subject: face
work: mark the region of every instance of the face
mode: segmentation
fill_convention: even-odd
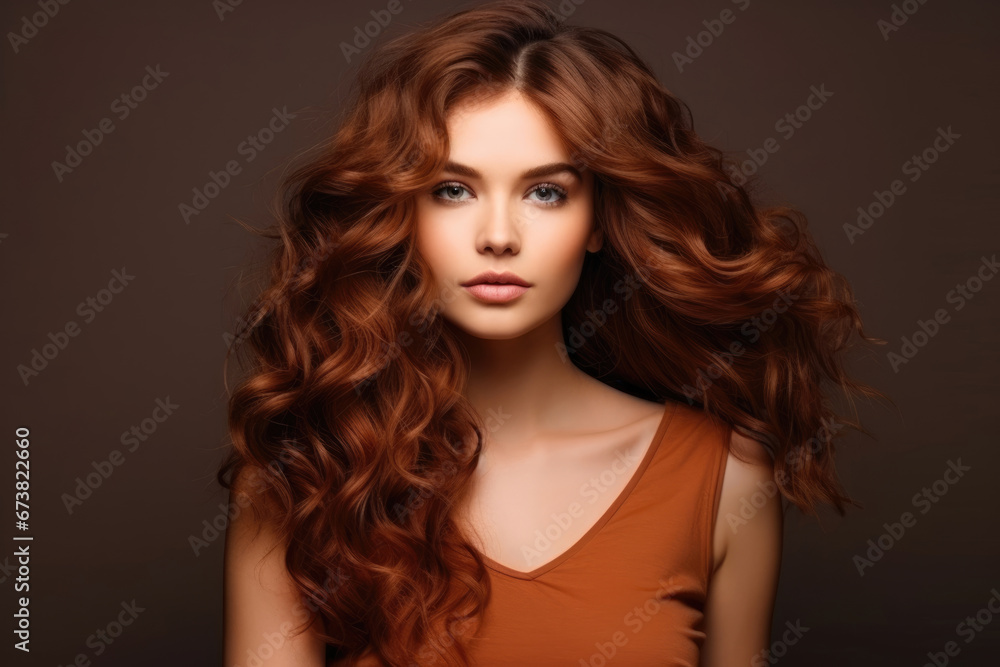
[[[509,339],[521,336],[558,315],[577,287],[586,251],[597,252],[603,243],[593,219],[593,172],[575,167],[568,151],[545,114],[515,91],[490,102],[465,105],[455,109],[448,119],[449,161],[433,190],[417,196],[415,238],[418,251],[430,266],[444,318],[467,333],[483,339]],[[508,276],[481,277],[488,271]]]

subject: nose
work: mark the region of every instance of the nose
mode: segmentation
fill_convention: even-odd
[[[496,202],[485,210],[477,241],[477,248],[480,253],[491,251],[498,255],[504,254],[507,250],[516,255],[519,251],[521,243],[521,231],[524,222],[521,218],[522,214],[520,209],[499,197]]]

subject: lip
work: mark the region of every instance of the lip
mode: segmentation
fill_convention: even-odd
[[[518,297],[530,288],[524,286],[511,284],[499,284],[481,283],[479,284],[464,286],[467,291],[480,300],[489,303],[504,303],[512,300]]]
[[[492,303],[504,303],[512,300],[520,296],[533,285],[511,272],[503,272],[487,271],[477,275],[472,279],[461,284],[469,293],[483,302]]]
[[[500,273],[493,271],[487,271],[477,275],[472,279],[460,284],[464,287],[480,284],[503,284],[518,285],[526,287],[533,285],[511,272],[507,271]]]

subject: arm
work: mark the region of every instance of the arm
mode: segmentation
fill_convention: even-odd
[[[714,540],[719,556],[710,583],[705,615],[706,640],[702,648],[702,667],[747,667],[767,663],[762,652],[769,647],[772,615],[780,567],[783,525],[781,496],[773,482],[772,460],[762,445],[733,431],[730,446],[750,462],[745,464],[730,453],[726,466],[716,522]],[[747,516],[741,513],[742,500],[758,500],[765,496],[767,502],[750,504],[757,509],[747,520],[730,523],[726,518]]]
[[[326,643],[316,635],[315,626],[294,637],[290,636],[292,629],[305,621],[307,609],[300,601],[284,564],[285,547],[278,543],[275,531],[270,526],[261,526],[258,534],[254,513],[246,503],[229,523],[225,541],[224,571],[224,666],[230,667],[261,663],[269,667],[324,667]],[[250,486],[249,475],[240,474],[233,486],[232,496],[246,492]]]

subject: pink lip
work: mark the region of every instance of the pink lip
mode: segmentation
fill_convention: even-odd
[[[495,271],[486,271],[467,281],[460,284],[474,296],[482,301],[489,303],[503,303],[515,299],[533,285],[509,271],[499,273]]]
[[[479,274],[472,279],[468,281],[461,283],[462,286],[469,286],[481,283],[522,285],[529,288],[532,284],[519,277],[518,275],[508,271],[500,272],[489,270]]]
[[[512,284],[492,283],[481,283],[477,284],[464,286],[467,291],[480,300],[489,303],[504,303],[512,300],[518,297],[530,288],[525,286]]]

